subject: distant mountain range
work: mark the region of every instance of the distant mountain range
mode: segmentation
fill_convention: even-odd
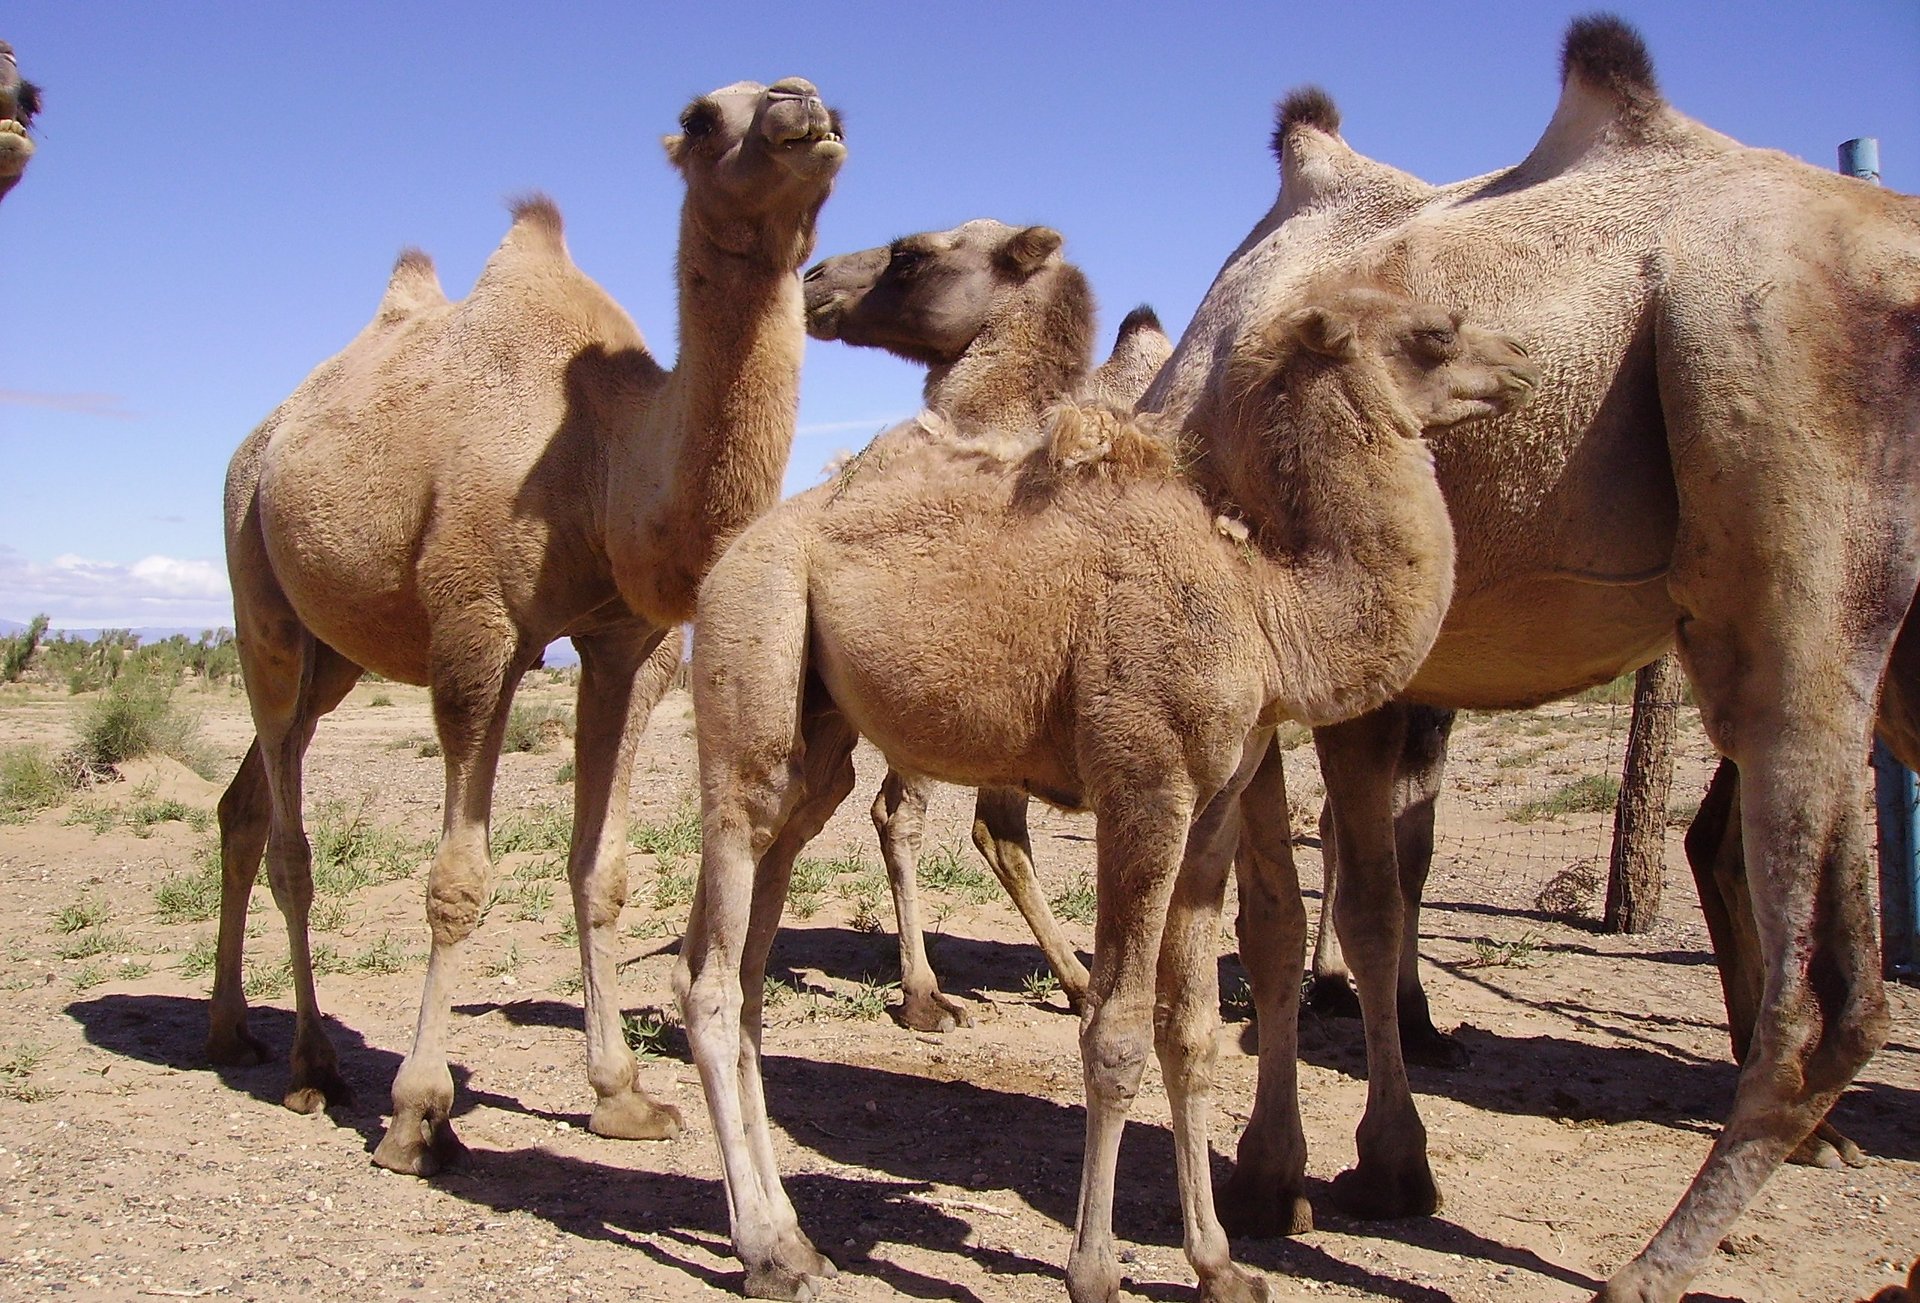
[[[206,625],[188,627],[135,627],[131,631],[143,645],[161,641],[176,635],[181,635],[193,641],[208,629]],[[548,646],[545,656],[545,664],[551,668],[573,666],[579,664],[579,657],[569,640],[562,639]],[[88,641],[98,640],[103,628],[53,629],[50,634]],[[29,626],[24,622],[0,618],[0,638],[24,632]]]

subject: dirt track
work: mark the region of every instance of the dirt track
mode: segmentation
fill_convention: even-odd
[[[388,1085],[412,1030],[424,944],[419,875],[343,895],[318,936],[338,960],[320,990],[357,1104],[330,1117],[298,1117],[279,1107],[284,1065],[214,1071],[202,1060],[207,977],[190,973],[212,923],[157,921],[155,885],[192,867],[212,833],[175,820],[138,832],[110,815],[167,797],[210,812],[218,788],[166,761],[129,766],[128,779],[81,798],[104,831],[72,822],[73,803],[0,830],[0,836],[0,1297],[439,1298],[722,1298],[737,1289],[718,1171],[695,1076],[672,1033],[644,1081],[686,1112],[690,1134],[669,1144],[626,1145],[589,1136],[574,954],[547,851],[502,856],[503,898],[471,946],[452,1042],[469,1169],[428,1184],[371,1167]],[[1437,1015],[1474,1053],[1466,1071],[1414,1071],[1446,1207],[1438,1217],[1371,1227],[1344,1222],[1316,1198],[1322,1228],[1293,1241],[1239,1243],[1237,1256],[1272,1273],[1277,1297],[1582,1300],[1652,1232],[1698,1166],[1735,1082],[1704,934],[1673,834],[1665,923],[1653,937],[1610,939],[1540,911],[1533,898],[1552,869],[1591,854],[1605,818],[1586,814],[1519,828],[1502,816],[1519,776],[1605,770],[1608,743],[1562,713],[1542,725],[1472,721],[1446,808],[1424,947]],[[1031,998],[1026,979],[1043,965],[1005,899],[928,891],[933,957],[947,990],[972,1002],[977,1026],[942,1037],[911,1034],[870,1012],[893,955],[890,931],[867,931],[877,859],[865,811],[879,768],[863,753],[861,786],[810,854],[864,856],[826,877],[810,918],[790,917],[774,965],[789,988],[768,1029],[768,1084],[790,1190],[812,1235],[844,1268],[833,1299],[1057,1299],[1070,1235],[1081,1132],[1075,1026],[1060,997]],[[1893,1040],[1842,1103],[1837,1118],[1875,1159],[1861,1171],[1783,1171],[1695,1283],[1698,1300],[1850,1300],[1888,1282],[1920,1246],[1920,991],[1897,989]],[[366,818],[423,839],[437,826],[440,766],[411,741],[431,734],[421,692],[364,684],[321,730],[309,768],[309,798],[364,801]],[[1192,1297],[1179,1239],[1165,1098],[1151,1069],[1123,1149],[1118,1231],[1131,1246],[1132,1294],[1154,1300]],[[1301,1039],[1310,1173],[1323,1182],[1347,1163],[1364,1090],[1357,1025],[1307,1018]],[[623,940],[627,1007],[662,1006],[689,865],[636,852]],[[636,822],[669,825],[693,788],[689,707],[675,694],[654,718],[636,780]],[[64,741],[75,703],[52,688],[0,693],[0,745]],[[567,802],[558,752],[505,759],[495,822]],[[1035,851],[1055,892],[1092,869],[1088,822],[1035,809]],[[1216,1151],[1231,1154],[1255,1067],[1230,1025],[1216,1112]],[[285,946],[264,884],[257,893],[249,963],[268,993]],[[231,761],[247,741],[244,700],[219,691],[200,696],[208,734]],[[289,995],[256,999],[253,1030],[278,1050],[290,1041]],[[936,809],[929,843],[963,841],[965,803],[951,792]],[[1290,756],[1300,823],[1317,800],[1309,749]],[[1696,732],[1675,796],[1695,799],[1706,774]],[[62,933],[55,916],[72,905],[101,905],[108,921]],[[114,951],[65,959],[87,935],[116,934]],[[1317,851],[1302,845],[1302,873],[1317,885]],[[1524,767],[1496,763],[1524,745],[1537,753]]]

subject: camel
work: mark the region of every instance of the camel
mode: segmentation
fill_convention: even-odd
[[[37,85],[20,77],[14,51],[9,43],[0,40],[0,198],[4,197],[19,182],[35,152],[35,146],[28,132],[41,106],[41,93]]]
[[[1094,301],[1083,273],[1060,255],[1064,237],[1052,229],[979,219],[946,231],[910,235],[887,245],[826,259],[805,273],[809,333],[816,338],[884,349],[930,368],[922,391],[925,407],[958,425],[1011,431],[1038,430],[1049,407],[1073,394],[1130,408],[1172,348],[1153,311],[1142,305],[1123,319],[1109,360],[1089,373]],[[902,977],[899,1021],[916,1031],[943,1032],[971,1024],[965,1005],[942,993],[925,951],[915,877],[932,783],[889,770],[871,808],[895,905]],[[1024,792],[984,787],[977,795],[972,840],[1029,925],[1072,1008],[1079,1010],[1089,976],[1054,918],[1033,867]]]
[[[1532,154],[1506,171],[1438,188],[1358,155],[1340,137],[1334,104],[1318,90],[1290,95],[1279,114],[1280,197],[1224,267],[1141,408],[1179,417],[1208,395],[1244,322],[1303,282],[1338,271],[1378,275],[1402,292],[1456,302],[1480,320],[1535,341],[1545,379],[1543,401],[1471,438],[1436,437],[1434,457],[1460,542],[1456,595],[1437,643],[1401,701],[1434,707],[1521,708],[1615,677],[1677,643],[1713,742],[1744,778],[1741,822],[1763,978],[1747,1059],[1727,1126],[1667,1222],[1598,1295],[1605,1300],[1673,1300],[1780,1161],[1806,1137],[1886,1034],[1888,1014],[1876,958],[1860,785],[1880,678],[1920,577],[1920,468],[1906,452],[1920,428],[1912,332],[1920,306],[1920,203],[1767,151],[1747,148],[1686,118],[1662,99],[1641,39],[1617,18],[1577,20],[1565,41],[1561,103]],[[1393,758],[1405,740],[1406,710],[1399,706],[1316,731],[1342,878],[1336,916],[1366,1020],[1369,1094],[1356,1167],[1334,1183],[1335,1199],[1364,1217],[1422,1214],[1438,1202],[1400,1052],[1396,1000],[1405,911],[1396,882]],[[1241,1229],[1280,1229],[1276,1209],[1298,1195],[1304,1159],[1287,1095],[1264,1080],[1224,1208]],[[1254,990],[1263,1029],[1281,996]]]
[[[1157,1051],[1172,1107],[1187,1251],[1207,1300],[1264,1300],[1265,1282],[1231,1263],[1210,1190],[1207,1114],[1218,1011],[1216,936],[1226,874],[1239,836],[1240,795],[1282,719],[1324,724],[1379,705],[1415,671],[1438,627],[1451,587],[1451,536],[1422,433],[1510,410],[1527,399],[1538,377],[1517,344],[1440,308],[1343,279],[1309,289],[1233,345],[1233,361],[1208,407],[1179,431],[1099,405],[1058,407],[1038,447],[1030,436],[956,430],[932,413],[886,437],[887,457],[863,457],[830,493],[791,500],[747,529],[714,567],[700,593],[692,674],[701,774],[704,845],[694,910],[673,980],[722,1155],[734,1245],[754,1297],[807,1299],[834,1269],[803,1234],[775,1170],[760,1065],[764,968],[797,853],[851,789],[855,737],[865,735],[899,772],[974,786],[1009,786],[1096,815],[1098,896],[1093,968],[1080,1030],[1088,1119],[1077,1230],[1066,1278],[1077,1303],[1115,1299],[1121,1282],[1111,1223],[1117,1145],[1150,1048]],[[1289,919],[1305,927],[1296,884],[1260,895]],[[1283,943],[1259,949],[1252,962],[1285,961]]]
[[[219,805],[224,886],[207,1052],[217,1062],[262,1061],[266,1051],[247,1031],[241,960],[248,895],[263,852],[290,940],[297,1014],[287,1107],[309,1113],[348,1096],[318,1015],[307,939],[311,855],[301,820],[302,758],[316,724],[366,670],[430,688],[447,779],[442,835],[430,867],[426,905],[432,945],[414,1041],[392,1085],[393,1121],[373,1157],[382,1167],[428,1176],[462,1153],[448,1120],[455,1095],[443,1045],[460,952],[489,902],[488,824],[493,777],[515,685],[553,638],[570,636],[581,656],[570,887],[580,935],[593,1132],[617,1138],[668,1137],[679,1130],[678,1114],[641,1091],[621,1030],[612,945],[625,890],[627,791],[636,740],[679,655],[662,638],[692,614],[699,579],[735,532],[776,500],[794,429],[804,329],[799,270],[812,250],[817,216],[845,155],[837,118],[804,79],[739,82],[692,101],[664,147],[687,185],[679,234],[680,354],[671,372],[656,362],[630,318],[570,261],[557,208],[541,196],[514,204],[512,227],[465,300],[450,303],[423,253],[403,253],[373,322],[313,374],[242,443],[227,474],[226,523],[239,649],[257,737]]]
[[[1862,1303],[1920,1303],[1920,1259],[1916,1259],[1904,1285],[1893,1285],[1884,1287]]]

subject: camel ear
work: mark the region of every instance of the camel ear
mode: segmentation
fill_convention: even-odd
[[[1032,276],[1063,246],[1064,238],[1057,230],[1042,226],[1030,226],[1017,231],[1003,245],[996,255],[1000,263],[1021,277]]]
[[[1357,356],[1354,326],[1348,318],[1323,307],[1304,308],[1291,319],[1290,326],[1294,336],[1305,348],[1336,360],[1350,360]]]

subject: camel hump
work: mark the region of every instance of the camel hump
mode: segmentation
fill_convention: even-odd
[[[438,279],[434,264],[430,256],[418,248],[409,247],[402,250],[395,263],[378,311],[378,318],[383,321],[399,320],[424,309],[446,304],[448,300]]]
[[[1148,330],[1164,334],[1164,328],[1154,309],[1150,305],[1141,304],[1130,311],[1121,322],[1117,334],[1117,343],[1126,341],[1135,334]]]
[[[1337,135],[1341,124],[1340,113],[1329,93],[1317,85],[1308,85],[1293,89],[1276,105],[1275,126],[1270,146],[1277,157],[1284,157],[1287,140],[1296,129],[1310,129],[1326,135]]]
[[[517,244],[530,241],[555,253],[564,254],[564,224],[559,208],[551,198],[543,193],[535,192],[515,197],[508,202],[513,221],[509,239]]]
[[[1105,403],[1067,403],[1060,404],[1049,411],[1044,448],[1046,459],[1058,473],[1093,467],[1102,475],[1130,478],[1171,478],[1176,468],[1175,448],[1156,416],[1137,413]]]
[[[1610,14],[1594,14],[1575,19],[1569,27],[1562,51],[1562,87],[1576,78],[1625,109],[1646,110],[1662,103],[1650,54],[1640,34],[1621,18]]]

